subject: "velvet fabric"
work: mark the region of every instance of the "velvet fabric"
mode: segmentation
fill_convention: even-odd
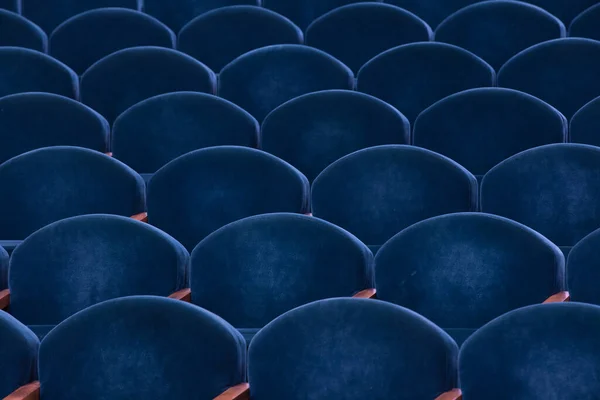
[[[457,346],[451,338],[431,322],[413,312],[393,304],[367,299],[338,299],[318,301],[295,309],[274,320],[256,335],[249,348],[249,380],[253,400],[324,400],[339,399],[350,400],[369,399],[430,400],[455,387],[456,381]]]
[[[600,4],[596,4],[578,15],[572,22],[569,28],[569,36],[574,37],[583,37],[598,40],[600,40]]]
[[[485,0],[385,0],[385,3],[387,3],[395,5],[405,9],[415,14],[427,22],[434,29],[447,17],[459,10],[467,6],[480,2]]]
[[[0,166],[0,211],[0,239],[21,240],[38,229],[52,222],[68,217],[85,214],[103,213],[130,216],[144,211],[144,181],[131,169],[117,160],[92,150],[76,147],[64,147],[60,146],[34,150],[11,159]]]
[[[567,141],[568,126],[566,118],[550,105],[530,95],[515,90],[499,88],[479,88],[458,93],[441,100],[422,112],[415,122],[413,133],[413,143],[417,146],[423,147],[447,156],[460,164],[479,177],[503,160],[524,150],[547,144]]]
[[[459,357],[459,375],[464,399],[512,400],[593,400],[600,391],[600,382],[597,378],[600,349],[600,307],[578,303],[554,303],[521,308],[496,319],[474,334],[462,347]]]
[[[110,123],[119,115],[128,108],[141,101],[159,94],[180,91],[193,91],[211,93],[215,93],[216,81],[214,73],[204,65],[191,57],[175,50],[151,46],[146,46],[121,50],[106,57],[95,63],[81,77],[81,101],[98,111],[107,118]]]
[[[312,182],[323,169],[336,160],[355,151],[369,147],[387,144],[409,144],[410,125],[405,117],[392,106],[374,97],[358,92],[343,90],[328,90],[304,95],[286,102],[269,114],[262,124],[261,138],[262,149],[281,158],[296,167]]]
[[[172,160],[191,151],[207,147],[226,145],[257,147],[259,138],[259,125],[251,115],[229,101],[208,94],[193,92],[178,92],[156,96],[138,103],[123,113],[114,123],[111,146],[114,157],[141,173],[153,173]]]
[[[600,305],[600,294],[597,288],[597,283],[600,278],[600,258],[598,253],[598,249],[600,242],[600,229],[598,229],[588,235],[575,245],[572,249],[569,254],[567,265],[567,278],[568,286],[572,301],[588,303]]]
[[[192,253],[192,261],[190,271],[190,287],[192,291],[192,302],[222,317],[237,328],[248,329],[261,328],[278,316],[296,307],[320,299],[336,297],[351,296],[362,290],[373,287],[373,256],[367,247],[352,235],[340,228],[323,220],[298,214],[275,213],[250,217],[228,224],[209,235],[197,245]]]
[[[435,217],[415,224],[399,233],[382,246],[376,257],[376,278],[377,298],[406,307],[427,318],[450,333],[458,332],[461,337],[453,337],[459,345],[471,333],[493,319],[507,312],[524,306],[543,302],[549,297],[565,289],[565,259],[560,249],[540,234],[525,226],[501,217],[480,213],[458,213]]]
[[[321,49],[342,61],[356,73],[369,60],[382,52],[397,46],[413,42],[428,41],[432,39],[433,35],[430,27],[422,20],[413,14],[403,9],[389,4],[365,2],[347,5],[333,10],[315,20],[307,29],[306,40],[308,45]]]
[[[64,22],[55,29],[50,38],[50,54],[54,57],[68,65],[78,74],[82,74],[93,64],[104,57],[122,49],[139,46],[153,46],[174,48],[176,43],[176,36],[167,26],[154,18],[138,11],[121,8],[107,8],[88,11],[73,17]]]
[[[452,94],[471,88],[493,86],[495,82],[495,72],[487,63],[471,53],[452,45],[441,43],[426,42],[403,45],[387,51],[370,60],[359,71],[357,81],[357,90],[378,97],[394,106],[407,117],[412,123],[420,112],[437,101]]]
[[[151,296],[133,296],[103,302],[74,315],[55,328],[44,340],[40,348],[39,361],[39,373],[43,400],[85,399],[90,400],[133,400],[212,399],[228,388],[244,381],[246,376],[246,351],[241,335],[227,323],[213,314],[196,306],[181,301]]]
[[[587,103],[600,95],[600,81],[596,78],[600,68],[600,42],[591,39],[575,38],[563,38],[549,41],[535,45],[523,51],[512,58],[501,68],[498,74],[498,86],[508,87],[529,93],[547,102],[555,107],[570,119],[574,113]]]
[[[6,289],[8,286],[8,273],[9,257],[8,253],[4,247],[0,246],[0,290]]]
[[[292,0],[262,0],[262,5],[267,8],[272,10],[288,18],[304,30],[315,20],[319,17],[328,12],[342,6],[363,1],[372,1],[370,0],[306,0],[302,1]]]
[[[64,64],[45,54],[34,50],[18,47],[0,47],[0,97],[15,93],[30,92],[49,92],[76,99],[79,95],[79,82],[76,74]]]
[[[231,222],[253,215],[276,212],[286,212],[305,213],[309,211],[309,187],[307,179],[297,170],[285,162],[267,153],[249,148],[233,146],[220,146],[193,151],[174,160],[163,167],[153,176],[148,185],[148,210],[149,222],[173,236],[191,250],[210,233]]]
[[[527,0],[527,2],[538,6],[546,10],[563,21],[566,26],[569,26],[573,19],[582,12],[592,6],[598,3],[598,0],[570,0],[566,1],[562,0]]]
[[[387,145],[360,150],[342,158],[329,166],[317,177],[312,186],[312,210],[314,216],[331,222],[351,232],[367,245],[380,246],[397,233],[416,222],[438,215],[456,212],[475,211],[477,204],[477,182],[474,176],[462,167],[449,159],[431,151],[415,147],[399,145]]]
[[[144,0],[144,11],[160,20],[176,32],[179,32],[181,28],[193,19],[198,16],[209,11],[224,7],[240,5],[245,5],[260,6],[260,0],[167,0]]]
[[[25,18],[13,12],[2,9],[0,9],[0,46],[11,46],[28,48],[42,52],[46,52],[48,45],[48,38],[45,32],[36,25]]]
[[[0,311],[0,367],[2,371],[0,375],[0,397],[4,398],[10,394],[21,386],[31,382],[36,379],[37,358],[39,346],[39,340],[30,330],[14,318],[5,312]]]
[[[108,151],[108,143],[110,130],[107,121],[97,113],[88,107],[74,100],[58,95],[47,93],[20,93],[0,98],[0,151],[0,164],[15,156],[32,150],[50,146],[66,145],[84,147],[103,152]]]
[[[591,232],[600,227],[600,204],[597,200],[600,196],[600,148],[578,144],[552,144],[525,151],[502,162],[488,172],[483,179],[481,189],[481,211],[504,216],[524,224],[536,230],[560,246],[572,246]]]
[[[219,78],[219,95],[237,104],[249,112],[261,123],[267,114],[278,106],[291,99],[307,93],[330,89],[352,89],[354,85],[354,78],[352,72],[341,62],[329,55],[319,50],[307,46],[293,45],[274,45],[254,50],[241,56],[226,66],[221,72]]]
[[[21,0],[0,0],[0,9],[4,9],[9,10],[13,12],[19,13],[21,9]]]
[[[272,11],[254,6],[231,6],[208,12],[196,18],[189,23],[180,31],[178,39],[178,49],[194,57],[204,63],[214,71],[219,71],[226,65],[246,52],[266,46],[278,44],[302,44],[304,40],[302,31],[288,19]]]
[[[112,7],[128,8],[140,11],[143,0],[51,0],[22,0],[22,13],[24,16],[38,25],[49,34],[61,23],[74,16],[89,10],[101,8]]]
[[[598,97],[588,103],[575,113],[572,118],[570,124],[570,141],[577,143],[581,143],[600,146],[600,97]]]
[[[560,20],[546,11],[538,7],[518,1],[499,0],[501,1],[486,1],[474,4],[458,11],[447,18],[437,28],[435,34],[436,41],[453,44],[470,51],[480,57],[497,70],[512,57],[521,51],[533,45],[544,41],[566,37],[566,28]]]

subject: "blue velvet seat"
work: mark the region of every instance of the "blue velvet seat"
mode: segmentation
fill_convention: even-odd
[[[483,176],[487,171],[503,160],[526,149],[552,143],[558,143],[567,141],[568,125],[565,117],[553,107],[535,97],[515,90],[499,88],[482,88],[464,91],[441,100],[422,112],[416,120],[413,131],[413,144],[442,154],[459,163],[479,178]]]
[[[6,289],[8,286],[8,272],[9,256],[8,252],[3,248],[5,247],[0,246],[0,290]]]
[[[207,147],[226,145],[257,147],[259,138],[259,126],[256,120],[244,110],[230,102],[212,95],[194,92],[178,92],[156,96],[138,103],[123,113],[115,122],[113,127],[111,148],[114,156],[135,170],[147,176],[179,156],[194,150]]]
[[[485,0],[384,0],[384,2],[398,6],[407,10],[415,14],[427,22],[434,30],[445,18],[466,6],[480,2]]]
[[[147,224],[130,218],[112,215],[98,214],[67,218],[45,226],[28,237],[16,248],[11,257],[9,282],[10,296],[10,313],[42,338],[56,325],[70,316],[92,305],[109,299],[134,295],[147,295],[168,296],[186,286],[186,277],[189,255],[183,246],[165,233]]]
[[[0,164],[13,157],[31,150],[51,146],[66,145],[84,147],[103,152],[107,152],[110,129],[106,120],[87,106],[66,97],[48,93],[37,93],[21,93],[7,96],[0,98],[0,142]]]
[[[481,187],[481,211],[504,216],[522,223],[536,230],[561,247],[568,253],[569,249],[591,232],[600,227],[600,156],[600,148],[578,144],[551,144],[522,152],[504,161],[493,168],[484,176]]]
[[[566,1],[562,0],[526,0],[527,2],[538,6],[548,11],[563,21],[566,26],[569,26],[573,19],[582,12],[592,6],[598,3],[598,0],[570,0]]]
[[[432,40],[433,34],[431,29],[423,20],[408,11],[392,5],[372,2],[366,2],[343,6],[333,10],[315,20],[307,29],[306,36],[306,44],[318,48],[332,55],[342,61],[356,73],[367,61],[386,50],[408,43]]]
[[[569,28],[569,36],[574,37],[581,37],[600,40],[600,4],[597,4],[587,9],[577,16],[572,22]]]
[[[92,66],[81,77],[81,101],[105,116],[110,123],[125,110],[135,104],[150,97],[165,93],[180,91],[193,91],[209,93],[215,93],[216,79],[214,73],[204,65],[191,57],[175,50],[151,46],[145,46],[121,50],[103,58]]]
[[[260,6],[260,0],[171,0],[167,1],[161,0],[144,0],[144,11],[160,20],[176,32],[179,32],[181,28],[194,18],[209,11],[224,7],[240,5],[247,5]]]
[[[495,82],[495,72],[490,66],[478,57],[467,51],[452,45],[441,43],[426,42],[403,45],[387,51],[373,58],[360,69],[357,79],[357,90],[378,97],[394,106],[407,117],[412,123],[420,112],[437,101],[452,94],[472,88],[494,86]]]
[[[0,0],[0,9],[6,9],[15,12],[20,12],[21,6],[21,0]]]
[[[34,50],[17,47],[0,47],[0,97],[15,93],[28,92],[46,92],[58,94],[68,97],[77,99],[79,95],[79,82],[76,74],[64,64],[45,54]]]
[[[570,123],[570,141],[577,143],[589,144],[591,145],[600,146],[600,98],[599,96],[585,105],[572,116]]]
[[[178,49],[194,57],[205,64],[214,71],[219,71],[226,65],[246,52],[266,46],[278,44],[302,44],[304,40],[302,31],[288,19],[272,11],[254,6],[230,6],[211,11],[199,16],[184,26],[179,33],[178,42]]]
[[[51,0],[22,0],[22,13],[24,16],[38,25],[49,34],[61,23],[74,16],[89,10],[101,8],[112,7],[128,8],[137,10],[141,10],[143,0]]]
[[[261,123],[267,114],[278,106],[291,99],[307,93],[330,89],[352,89],[354,85],[354,78],[352,72],[341,62],[329,55],[319,50],[304,45],[274,45],[254,50],[241,56],[223,68],[219,77],[219,96],[227,99],[240,106],[250,113]]]
[[[558,303],[530,306],[516,310],[494,320],[473,335],[462,347],[459,357],[459,377],[464,399],[510,400],[547,400],[551,399],[572,400],[595,399],[600,391],[600,382],[597,378],[600,349],[600,307],[581,303]]]
[[[13,158],[0,165],[0,242],[2,246],[4,240],[22,240],[35,231],[52,222],[68,217],[85,214],[103,213],[130,216],[143,212],[145,203],[144,183],[141,177],[128,167],[117,160],[95,151],[77,147],[50,147],[31,151]]]
[[[552,296],[565,290],[565,259],[560,249],[538,233],[520,224],[501,217],[480,213],[458,213],[435,217],[415,224],[399,233],[383,245],[376,257],[375,278],[378,299],[394,303],[413,310],[446,330],[459,345],[476,330],[493,319],[507,312],[524,306],[543,302]]]
[[[171,48],[175,47],[176,35],[164,24],[152,17],[140,12],[123,8],[102,8],[88,11],[77,15],[64,22],[55,29],[50,38],[50,54],[70,67],[79,74],[83,74],[94,63],[106,56],[122,49],[139,46],[155,46]]]
[[[267,8],[272,10],[288,18],[298,25],[303,31],[315,20],[322,15],[334,9],[348,4],[357,3],[363,1],[371,1],[369,0],[305,0],[301,1],[293,0],[262,0],[262,5]]]
[[[355,151],[369,147],[386,144],[409,144],[410,125],[405,117],[392,106],[374,97],[361,93],[345,90],[328,90],[304,95],[288,101],[271,112],[263,122],[261,132],[261,148],[266,151],[288,162],[300,170],[312,182],[323,169],[336,160]]]
[[[600,42],[591,39],[575,38],[565,38],[552,40],[535,45],[523,51],[512,58],[501,68],[498,74],[498,86],[512,88],[529,93],[537,97],[555,107],[570,119],[574,113],[587,103],[600,95],[600,81],[596,78],[600,68]]]
[[[248,342],[258,330],[280,315],[298,306],[320,299],[336,297],[351,296],[362,290],[372,287],[373,267],[373,255],[367,247],[352,235],[337,226],[313,217],[286,213],[273,213],[245,218],[222,227],[205,238],[193,249],[190,273],[191,302],[196,304],[222,317],[243,333]]]
[[[574,246],[570,252],[567,263],[567,283],[572,301],[588,303],[600,305],[600,294],[598,290],[598,282],[600,282],[600,258],[598,254],[598,247],[600,243],[600,229],[597,229],[585,237]]]
[[[115,400],[150,399],[156,400],[191,399],[212,399],[230,387],[244,382],[246,375],[246,353],[242,336],[223,320],[200,308],[180,301],[151,296],[134,296],[107,301],[89,308],[73,316],[62,323],[48,335],[40,346],[39,361],[39,374],[41,389],[41,400],[77,399],[96,400],[110,399]]]
[[[46,52],[48,45],[48,38],[45,32],[35,24],[18,14],[4,9],[0,9],[0,46],[11,46],[28,48],[42,52]]]
[[[456,383],[457,346],[451,338],[431,322],[413,312],[393,304],[367,299],[338,299],[318,301],[292,310],[272,322],[257,334],[249,348],[249,381],[253,400],[324,400],[339,399],[352,400],[367,399],[430,400],[453,388]]]
[[[30,330],[7,313],[0,311],[0,369],[3,371],[0,375],[0,397],[4,398],[21,386],[29,383],[36,379],[37,373],[36,369],[39,345],[39,340]]]
[[[148,219],[150,223],[170,234],[191,250],[204,238],[217,229],[231,222],[253,215],[276,212],[308,213],[309,209],[309,187],[307,179],[297,170],[285,162],[267,153],[250,148],[233,146],[220,146],[193,151],[172,161],[160,169],[150,180],[148,187]]]
[[[399,145],[386,145],[360,150],[344,157],[328,166],[314,181],[312,187],[312,211],[314,216],[331,222],[351,232],[375,251],[395,234],[417,222],[438,215],[456,212],[476,211],[477,202],[477,182],[474,176],[461,166],[449,159],[431,151],[415,147]]]
[[[556,17],[541,8],[519,1],[500,0],[480,2],[464,8],[451,15],[438,26],[435,33],[435,40],[456,45],[472,52],[480,57],[497,70],[512,57],[521,51],[533,45],[544,41],[566,37],[566,29],[564,24]]]

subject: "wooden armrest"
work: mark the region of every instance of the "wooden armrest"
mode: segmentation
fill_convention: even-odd
[[[142,222],[148,222],[148,216],[146,212],[141,213],[131,216],[131,218]]]
[[[242,383],[228,389],[224,392],[218,396],[212,400],[250,400],[250,391],[248,383]]]
[[[18,389],[3,399],[4,400],[40,400],[40,383],[37,381],[26,385],[22,386]]]
[[[179,300],[186,302],[191,302],[191,289],[187,288],[178,291],[167,297],[174,299]]]
[[[0,310],[4,310],[7,309],[10,304],[10,293],[9,289],[5,289],[0,291]]]
[[[371,289],[367,289],[359,292],[352,297],[354,298],[360,298],[371,299],[376,297],[376,289],[372,288]]]
[[[435,400],[461,400],[462,398],[462,393],[460,389],[454,389],[452,390],[444,393],[437,397]]]
[[[549,303],[557,303],[566,302],[570,301],[570,295],[568,291],[563,291],[551,296],[546,300],[542,303],[544,304]]]

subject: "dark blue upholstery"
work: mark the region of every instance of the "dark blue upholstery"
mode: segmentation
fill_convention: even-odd
[[[37,359],[39,344],[38,338],[27,328],[6,312],[0,311],[0,368],[2,372],[0,375],[0,397],[4,398],[21,386],[31,382],[36,378]]]
[[[555,303],[525,307],[509,313],[493,321],[474,334],[462,347],[459,357],[459,377],[464,399],[509,400],[594,400],[600,391],[600,382],[597,378],[600,349],[600,307],[577,303]]]
[[[573,19],[582,12],[588,8],[598,3],[598,0],[527,0],[527,2],[543,8],[563,21],[566,26],[569,26]]]
[[[598,291],[598,282],[600,282],[600,258],[598,253],[598,249],[600,244],[600,229],[598,229],[588,235],[574,246],[569,254],[567,265],[567,282],[572,301],[582,302],[600,305],[600,291]]]
[[[13,158],[0,165],[0,240],[21,240],[38,229],[52,222],[68,217],[85,214],[102,213],[130,216],[142,212],[144,208],[144,183],[141,177],[128,167],[117,160],[92,150],[76,147],[50,147],[31,151]]]
[[[415,43],[400,46],[385,52],[375,57],[362,67],[358,74],[357,85],[358,90],[375,96],[393,105],[407,117],[412,123],[420,112],[437,101],[451,94],[471,88],[493,86],[495,82],[495,71],[482,60],[471,53],[455,46],[442,43]]]
[[[6,9],[15,12],[20,12],[21,6],[21,0],[0,0],[0,9]]]
[[[600,97],[598,97],[588,103],[573,115],[570,124],[570,141],[577,143],[581,143],[600,146]]]
[[[309,209],[309,188],[307,179],[297,170],[290,165],[270,154],[257,150],[244,147],[222,146],[197,150],[177,158],[160,169],[151,179],[148,186],[148,206],[149,222],[173,236],[191,250],[210,233],[231,222],[253,215],[274,212],[285,212],[306,213]]]
[[[568,125],[565,117],[550,105],[530,95],[510,89],[494,88],[480,88],[466,91],[452,95],[436,103],[421,113],[415,122],[413,133],[413,144],[426,148],[444,155],[456,161],[477,176],[481,176],[494,166],[505,159],[526,149],[547,144],[563,142],[567,139]]]
[[[262,5],[267,8],[272,10],[288,18],[298,25],[301,29],[305,30],[312,22],[322,15],[334,9],[348,4],[357,3],[363,1],[371,1],[369,0],[305,0],[301,1],[295,0],[262,0]]]
[[[0,246],[0,290],[6,289],[8,286],[8,273],[9,255],[4,247]]]
[[[380,246],[397,233],[416,222],[438,215],[455,212],[475,211],[477,203],[477,183],[475,177],[462,167],[449,159],[431,151],[414,147],[399,145],[387,145],[360,150],[342,158],[329,166],[317,177],[312,186],[312,210],[315,217],[322,218],[350,231],[366,244],[372,246]]]
[[[154,46],[174,48],[176,41],[175,34],[167,27],[156,19],[138,11],[122,8],[106,8],[88,11],[70,18],[55,29],[50,38],[50,54],[54,57],[68,65],[78,74],[82,74],[94,63],[106,56],[122,49],[139,46]]]
[[[209,11],[223,7],[239,5],[247,5],[260,6],[260,0],[167,0],[144,0],[144,11],[149,14],[157,18],[177,32],[186,24],[193,19],[198,16]]]
[[[405,117],[390,105],[374,97],[361,93],[342,90],[329,90],[304,95],[285,103],[269,114],[263,123],[261,135],[262,149],[281,158],[296,167],[311,181],[327,166],[338,159],[357,150],[369,147],[386,144],[409,144],[410,125]]]
[[[600,66],[600,42],[594,40],[578,38],[565,38],[548,41],[531,47],[518,54],[507,62],[500,70],[498,74],[498,85],[523,91],[531,94],[547,102],[555,107],[570,119],[576,111],[588,102],[600,95],[600,81],[597,77]]]
[[[261,122],[268,113],[281,104],[291,99],[307,93],[329,89],[352,89],[354,85],[353,73],[346,66],[336,59],[321,51],[310,47],[297,45],[274,45],[251,51],[241,56],[228,65],[221,71],[219,79],[219,95],[237,104],[246,110]]]
[[[130,218],[111,215],[87,215],[65,219],[48,225],[35,232],[16,248],[11,257],[9,285],[11,292],[10,313],[36,332],[40,330],[48,331],[52,327],[73,314],[94,304],[113,298],[135,295],[148,295],[167,296],[186,286],[186,273],[189,255],[183,246],[165,233],[147,224]]]
[[[431,320],[450,334],[458,333],[461,338],[453,337],[460,344],[471,333],[493,319],[509,311],[531,304],[541,303],[554,294],[565,289],[565,259],[560,249],[535,231],[520,224],[501,217],[480,213],[459,213],[439,216],[415,224],[399,233],[382,246],[376,256],[376,278],[377,298],[406,307]]]
[[[204,14],[196,18],[185,26],[178,35],[178,49],[194,57],[215,71],[219,71],[226,65],[236,58],[249,51],[266,46],[278,44],[302,44],[304,39],[302,31],[289,20],[276,13],[266,9],[253,6],[232,6],[218,9]]]
[[[434,29],[447,17],[462,8],[472,4],[477,3],[484,0],[385,0],[385,3],[393,4],[412,12],[427,22]]]
[[[278,213],[255,216],[231,223],[210,234],[196,246],[193,252],[190,273],[190,287],[192,291],[192,302],[222,317],[237,328],[258,330],[278,316],[296,307],[316,300],[334,297],[351,296],[362,290],[373,287],[373,256],[369,249],[351,234],[334,225],[316,218],[296,214]]]
[[[48,38],[45,32],[40,28],[25,18],[13,12],[2,9],[0,9],[0,46],[11,46],[28,48],[42,52],[46,52],[48,45]]]
[[[600,4],[596,4],[578,15],[572,22],[569,28],[569,36],[574,37],[582,37],[600,40]]]
[[[87,106],[66,97],[48,93],[20,93],[0,98],[0,163],[4,162],[13,157],[31,150],[49,146],[65,145],[85,147],[102,152],[108,151],[109,125],[105,119]]]
[[[89,68],[81,77],[81,100],[102,114],[112,123],[117,116],[131,106],[150,97],[164,93],[180,91],[194,91],[210,93],[215,93],[216,81],[214,73],[204,65],[191,57],[180,52],[171,49],[149,46],[121,50],[102,59]]]
[[[428,320],[402,307],[376,300],[339,298],[319,301],[294,309],[273,321],[257,334],[249,348],[249,380],[253,400],[324,400],[341,399],[348,400],[381,399],[410,400],[429,400],[454,387],[456,383],[457,345],[449,336]]]
[[[144,0],[49,0],[22,0],[22,12],[24,16],[38,25],[49,34],[59,25],[63,22],[72,17],[83,12],[94,9],[110,7],[114,7],[129,8],[139,10],[143,1]]]
[[[369,60],[384,51],[403,44],[431,40],[433,35],[430,27],[422,20],[410,12],[395,6],[387,4],[367,2],[347,5],[333,10],[315,20],[307,29],[306,38],[307,44],[320,49],[334,56],[351,68],[355,73]]]
[[[186,399],[212,399],[228,388],[244,381],[246,374],[246,351],[241,335],[227,323],[213,314],[196,306],[177,300],[149,296],[135,296],[107,301],[89,308],[64,321],[45,338],[40,348],[39,369],[42,400],[84,399],[89,400],[121,400],[144,399],[163,400]]]
[[[566,28],[560,20],[546,11],[538,7],[518,1],[499,0],[501,1],[486,1],[474,4],[458,11],[447,18],[437,28],[435,34],[435,41],[453,44],[470,51],[479,56],[497,70],[512,57],[521,51],[537,43],[566,36]]]
[[[481,209],[485,212],[501,215],[522,223],[536,230],[560,246],[572,246],[588,234],[600,227],[600,156],[600,148],[577,144],[554,144],[531,149],[518,154],[499,164],[488,172],[483,179],[481,190]]]
[[[259,127],[257,121],[245,111],[226,100],[208,94],[193,92],[179,92],[156,96],[136,104],[121,115],[114,123],[111,146],[114,157],[141,173],[153,173],[167,163],[183,154],[201,148],[224,145],[233,145],[257,147],[258,143]]]
[[[28,92],[50,92],[76,99],[79,95],[78,77],[72,70],[62,63],[43,53],[29,49],[17,47],[0,47],[0,97],[15,93]]]

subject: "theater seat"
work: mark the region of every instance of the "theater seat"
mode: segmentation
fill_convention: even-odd
[[[458,11],[447,18],[437,27],[435,34],[435,41],[450,43],[470,51],[480,57],[497,70],[512,57],[521,51],[533,45],[544,41],[566,37],[566,29],[564,24],[557,18],[548,12],[538,7],[518,1],[501,0],[480,2],[464,8]]]
[[[176,36],[172,31],[159,21],[143,13],[128,9],[120,8],[104,8],[85,12],[69,19],[56,28],[50,38],[50,54],[54,57],[68,65],[76,72],[81,75],[92,65],[104,57],[122,49],[139,46],[153,46],[175,48]]]
[[[600,4],[596,4],[587,9],[577,16],[572,22],[569,28],[569,36],[574,37],[581,37],[600,40]]]
[[[455,46],[442,43],[425,42],[403,45],[387,51],[373,58],[360,69],[357,79],[357,90],[377,97],[391,104],[406,116],[412,123],[420,112],[437,101],[452,94],[472,88],[494,86],[495,80],[495,72],[487,63],[471,53]]]
[[[204,238],[217,229],[231,222],[253,215],[277,212],[308,213],[309,209],[309,187],[307,179],[297,170],[283,161],[267,153],[250,148],[233,146],[220,146],[193,151],[172,161],[160,169],[150,180],[148,187],[148,222],[170,234],[186,246],[190,251]]]
[[[597,289],[600,278],[600,260],[597,249],[600,242],[600,229],[589,234],[575,245],[569,254],[567,265],[567,281],[571,296],[573,301],[600,305],[600,294]]]
[[[2,372],[0,375],[0,397],[4,399],[10,394],[21,386],[32,382],[37,376],[36,370],[39,345],[39,340],[30,330],[7,313],[0,311],[0,368]]]
[[[297,45],[275,45],[254,50],[243,55],[224,67],[219,76],[219,96],[229,100],[243,108],[251,114],[261,123],[267,114],[278,106],[291,99],[307,93],[330,89],[352,89],[354,85],[353,73],[341,62],[329,55],[321,51],[310,47]]]
[[[0,149],[0,164],[13,157],[35,149],[51,146],[68,145],[88,148],[101,152],[107,152],[110,129],[106,120],[90,108],[74,100],[54,94],[53,93],[21,93],[7,96],[0,98]]]
[[[344,157],[328,166],[314,181],[312,187],[312,211],[314,216],[331,222],[347,230],[355,235],[375,252],[390,238],[405,228],[419,221],[438,215],[456,212],[475,211],[477,204],[477,183],[475,177],[459,165],[447,158],[431,151],[415,147],[399,145],[386,145],[360,150]]]
[[[376,279],[377,298],[406,307],[420,314],[446,330],[459,345],[481,326],[504,313],[524,306],[543,302],[552,296],[565,290],[565,259],[560,249],[535,231],[520,224],[501,217],[480,213],[458,213],[435,217],[415,224],[399,233],[383,245],[376,257]]]
[[[402,307],[374,300],[338,298],[314,302],[290,311],[269,324],[257,334],[249,348],[249,381],[253,400],[322,400],[339,399],[352,400],[367,399],[430,400],[455,387],[457,347],[453,340],[430,321]],[[459,396],[445,397],[454,400]]]
[[[322,15],[336,8],[349,4],[361,2],[361,0],[305,0],[301,1],[293,0],[262,0],[262,6],[272,10],[288,18],[304,30],[315,20]]]
[[[211,93],[215,93],[216,79],[214,73],[204,65],[191,57],[180,52],[171,49],[149,46],[143,46],[121,50],[106,57],[97,62],[82,75],[81,82],[81,101],[93,108],[107,118],[110,123],[125,110],[135,104],[150,97],[165,93],[180,91],[193,91]]]
[[[0,0],[0,9],[5,9],[9,10],[13,12],[20,12],[21,4],[21,0]]]
[[[0,8],[0,46],[11,46],[28,48],[42,52],[46,52],[48,45],[48,37],[39,27],[30,21],[16,13],[6,10]]]
[[[527,2],[538,6],[548,11],[563,21],[566,26],[569,26],[573,19],[582,12],[593,5],[597,4],[597,0],[570,0],[566,1],[562,0],[527,0]]]
[[[432,40],[433,34],[431,29],[425,22],[413,14],[401,8],[387,4],[370,2],[365,2],[343,6],[335,9],[320,17],[307,28],[306,39],[307,44],[320,49],[332,55],[342,61],[356,73],[367,61],[386,50],[407,43]]]
[[[3,248],[5,247],[0,246],[0,292],[8,287],[8,272],[9,256],[8,252]]]
[[[196,18],[184,26],[178,36],[178,49],[201,61],[214,71],[219,71],[226,65],[246,52],[266,46],[278,44],[302,44],[304,40],[302,31],[288,19],[274,12],[263,8],[252,6],[232,6],[210,11]]]
[[[424,20],[434,29],[447,17],[457,11],[469,5],[483,1],[485,0],[384,0],[384,2],[398,6],[407,10],[415,14]]]
[[[475,333],[462,347],[459,357],[459,377],[464,399],[510,400],[545,400],[552,399],[571,400],[594,399],[600,391],[600,384],[597,377],[600,349],[600,307],[577,303],[559,303],[530,306],[516,310],[494,320]]]
[[[596,146],[600,146],[600,98],[599,96],[585,105],[574,114],[570,123],[570,142],[588,144]]]

